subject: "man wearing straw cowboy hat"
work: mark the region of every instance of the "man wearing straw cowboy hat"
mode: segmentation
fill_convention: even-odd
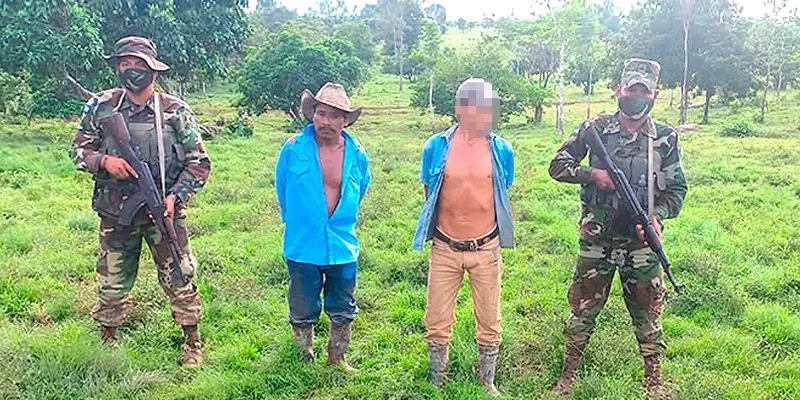
[[[192,367],[202,364],[202,346],[197,325],[202,314],[198,289],[191,280],[195,269],[195,260],[190,250],[186,218],[186,205],[204,186],[209,176],[211,165],[191,110],[183,101],[175,97],[154,92],[154,82],[159,72],[167,71],[170,67],[156,59],[156,45],[148,39],[140,37],[124,37],[117,42],[114,55],[105,58],[116,71],[123,87],[99,92],[87,103],[70,151],[73,160],[79,170],[92,173],[95,181],[92,205],[100,217],[100,249],[97,267],[99,278],[98,301],[92,311],[92,317],[101,324],[101,339],[109,345],[116,346],[118,328],[125,320],[132,307],[130,291],[136,279],[143,238],[147,242],[157,266],[159,281],[170,302],[173,319],[184,328],[183,366]],[[139,190],[136,181],[137,173],[120,155],[120,150],[110,132],[105,132],[100,120],[117,112],[121,113],[130,131],[130,144],[139,159],[149,167],[156,185],[164,199],[167,220],[173,223],[178,244],[184,257],[180,262],[187,283],[173,284],[169,278],[171,259],[170,252],[145,207],[139,208],[129,224],[119,216],[128,199]]]
[[[280,152],[276,168],[276,191],[285,227],[283,253],[286,259],[290,278],[288,298],[289,304],[289,320],[293,328],[294,340],[306,362],[314,359],[313,332],[323,307],[319,294],[324,293],[324,308],[331,321],[327,361],[329,365],[340,365],[347,370],[353,370],[344,358],[351,338],[351,325],[358,311],[354,296],[360,245],[355,232],[359,208],[371,181],[368,157],[363,147],[345,128],[355,123],[361,113],[361,108],[353,109],[342,85],[328,82],[324,85],[314,97],[308,89],[303,92],[301,98],[301,112],[311,123],[299,134],[287,141]]]

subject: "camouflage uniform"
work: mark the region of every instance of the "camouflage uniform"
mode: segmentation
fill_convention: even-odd
[[[662,269],[655,254],[639,240],[632,220],[616,194],[601,191],[590,181],[590,172],[595,165],[603,165],[595,154],[589,156],[589,166],[581,166],[580,162],[588,153],[588,142],[584,134],[589,126],[595,126],[610,155],[628,178],[634,191],[644,208],[648,209],[648,142],[652,139],[655,202],[652,212],[660,221],[677,216],[682,208],[687,186],[681,162],[678,134],[673,128],[648,118],[638,132],[627,132],[620,127],[619,113],[612,115],[601,115],[581,125],[564,144],[552,160],[549,171],[554,180],[582,184],[581,195],[580,246],[576,269],[568,294],[572,312],[565,324],[564,334],[568,345],[583,349],[595,328],[597,317],[607,301],[615,270],[619,267],[624,300],[632,319],[634,331],[643,357],[657,356],[666,348],[659,319],[663,310],[665,291]],[[628,82],[623,74],[623,83]]]
[[[144,105],[138,106],[128,100],[123,89],[111,89],[100,93],[88,102],[71,148],[71,156],[78,169],[93,174],[95,183],[92,205],[100,217],[100,248],[97,270],[100,280],[97,303],[91,314],[103,326],[116,327],[123,323],[131,307],[130,290],[136,278],[143,239],[147,242],[158,269],[159,282],[169,299],[174,320],[184,326],[196,325],[202,315],[198,288],[191,282],[181,287],[170,287],[166,282],[171,257],[167,248],[161,245],[161,236],[150,219],[144,206],[135,216],[131,226],[123,226],[118,223],[120,211],[128,196],[139,190],[134,179],[117,180],[99,165],[104,155],[119,156],[119,152],[112,137],[104,132],[96,121],[118,109],[127,121],[131,135],[131,146],[140,158],[148,164],[157,187],[161,187],[158,150],[155,128],[154,96]],[[186,217],[186,206],[192,197],[204,187],[210,172],[210,161],[204,148],[197,124],[189,107],[181,99],[160,93],[164,139],[167,194],[174,194],[178,200],[175,206],[174,225],[180,247],[190,259],[189,276],[193,275],[195,264],[189,245]]]

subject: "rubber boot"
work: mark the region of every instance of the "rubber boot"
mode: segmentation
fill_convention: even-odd
[[[501,395],[495,385],[495,379],[497,360],[499,352],[499,346],[485,346],[479,345],[478,369],[481,382],[484,386],[489,396],[494,397]]]
[[[440,388],[443,386],[446,379],[449,366],[449,344],[443,344],[443,345],[432,343],[428,343],[429,357],[430,381],[435,387]]]
[[[327,349],[328,353],[328,357],[327,364],[331,366],[341,366],[346,372],[353,372],[357,370],[350,366],[346,360],[345,355],[350,343],[352,332],[351,323],[340,324],[332,323],[330,328],[329,337],[329,341]]]
[[[310,325],[306,327],[293,326],[293,337],[295,345],[300,354],[300,357],[303,362],[309,362],[313,361],[315,357],[314,350],[314,326]]]

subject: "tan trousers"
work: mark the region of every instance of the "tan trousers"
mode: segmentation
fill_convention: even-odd
[[[499,238],[495,238],[474,252],[461,252],[451,249],[444,241],[434,238],[431,253],[428,280],[427,307],[424,321],[427,331],[426,339],[428,343],[448,344],[453,331],[452,327],[456,320],[455,315],[457,296],[463,280],[464,271],[468,272],[474,307],[474,314],[476,322],[476,339],[479,344],[485,346],[498,346],[501,342],[501,323],[500,300],[502,268],[503,264],[500,251]]]

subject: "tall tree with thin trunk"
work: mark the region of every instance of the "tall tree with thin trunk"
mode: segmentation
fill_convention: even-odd
[[[687,122],[688,106],[689,78],[689,41],[691,10],[691,0],[681,0],[681,6],[680,11],[683,27],[683,31],[684,35],[683,40],[684,55],[683,76],[681,90],[679,123],[682,125]]]
[[[558,66],[556,71],[556,75],[558,80],[557,88],[558,96],[558,100],[556,112],[556,124],[557,130],[560,135],[564,135],[564,118],[565,88],[564,82],[566,66],[565,59],[567,48],[566,37],[561,20],[553,8],[554,3],[561,3],[557,0],[545,0],[545,4],[552,19],[554,31],[555,39],[558,45],[559,52],[558,57]],[[564,3],[559,11],[565,7]]]

